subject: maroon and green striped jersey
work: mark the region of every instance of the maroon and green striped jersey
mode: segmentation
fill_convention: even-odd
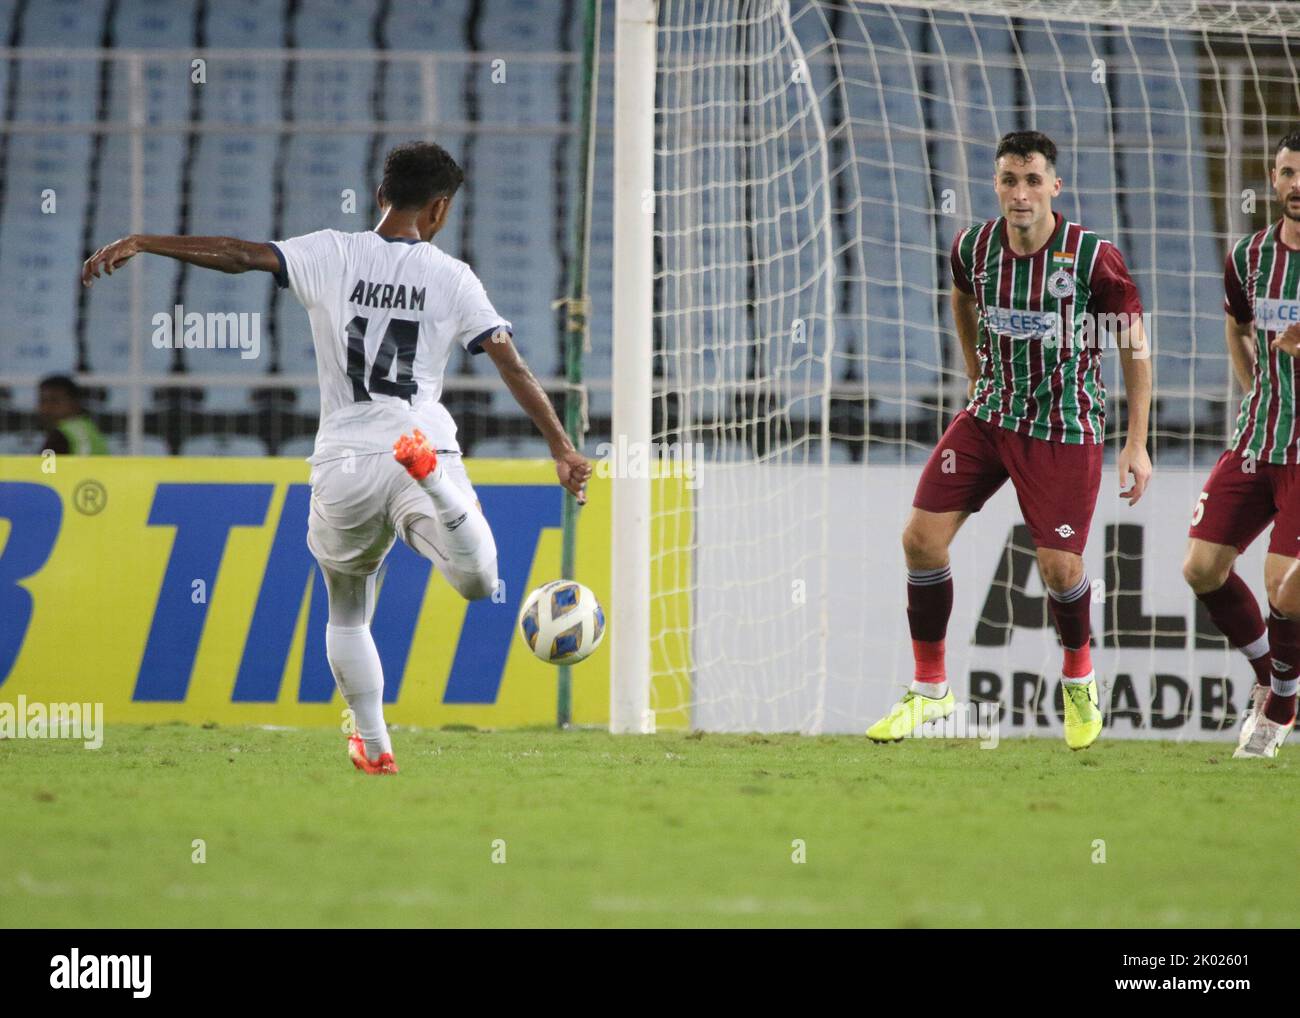
[[[980,372],[968,411],[978,418],[1038,439],[1074,444],[1100,443],[1104,438],[1105,388],[1100,371],[1103,335],[1098,329],[1099,315],[1141,316],[1141,299],[1116,246],[1056,213],[1056,228],[1042,248],[1032,254],[1016,255],[1009,246],[1004,216],[959,231],[952,245],[951,266],[954,286],[977,298],[979,330],[977,344]]]
[[[1296,358],[1270,348],[1272,339],[1300,320],[1300,251],[1287,246],[1281,239],[1281,221],[1235,243],[1225,262],[1225,310],[1243,325],[1254,323],[1256,355],[1252,387],[1242,401],[1232,442],[1233,450],[1271,464],[1295,464],[1299,462],[1300,432],[1295,412],[1298,371]]]

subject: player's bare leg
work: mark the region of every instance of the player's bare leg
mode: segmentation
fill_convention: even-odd
[[[908,691],[890,713],[868,729],[867,736],[875,741],[897,741],[928,721],[948,717],[956,704],[947,684],[944,643],[953,600],[953,590],[948,550],[954,537],[970,514],[964,511],[934,513],[914,507],[902,534],[902,540],[907,570],[908,617],[912,640],[914,663],[914,677]]]
[[[1296,722],[1297,687],[1300,682],[1300,610],[1300,577],[1296,559],[1270,552],[1265,561],[1265,585],[1269,595],[1270,613],[1268,624],[1273,670],[1270,691],[1247,739],[1234,753],[1234,758],[1275,757]]]
[[[1065,738],[1071,749],[1080,749],[1089,747],[1100,734],[1102,723],[1095,676],[1090,657],[1091,615],[1090,587],[1081,555],[1062,549],[1038,548],[1037,557],[1041,575],[1049,596],[1049,609],[1063,649],[1061,676],[1065,715]]]
[[[1240,721],[1238,749],[1249,739],[1250,731],[1262,710],[1270,688],[1271,666],[1268,632],[1255,595],[1233,567],[1238,556],[1234,546],[1190,538],[1183,566],[1184,578],[1230,645],[1239,650],[1251,664],[1256,676]]]
[[[395,774],[398,770],[393,758],[391,744],[383,715],[383,679],[380,659],[369,627],[374,608],[375,574],[361,576],[342,573],[322,567],[329,597],[329,619],[326,629],[327,658],[339,689],[353,716],[354,729],[349,738],[349,755],[357,769],[369,774]]]

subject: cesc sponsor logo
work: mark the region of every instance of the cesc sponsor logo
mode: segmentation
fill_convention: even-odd
[[[231,703],[277,703],[289,665],[290,652],[304,599],[308,599],[305,643],[298,680],[298,703],[329,703],[336,689],[325,655],[326,593],[305,542],[310,489],[306,484],[157,482],[140,494],[149,501],[144,527],[171,531],[171,541],[156,596],[136,577],[122,576],[122,590],[139,599],[139,608],[87,603],[72,584],[59,583],[49,615],[109,610],[152,613],[130,699],[137,702],[172,703],[186,701],[211,604],[193,595],[197,589],[215,592],[229,540],[240,528],[264,528],[272,533],[240,650],[231,649],[234,672]],[[476,488],[484,511],[493,528],[498,550],[498,594],[467,604],[460,632],[445,634],[457,643],[442,698],[442,704],[496,704],[520,601],[526,589],[543,530],[561,526],[562,490],[555,484],[488,484]],[[0,481],[0,520],[8,520],[8,537],[0,551],[0,683],[10,675],[30,634],[36,606],[28,586],[46,567],[72,521],[65,519],[65,498],[55,487],[36,482]],[[397,542],[387,561],[372,624],[385,675],[385,701],[396,702],[431,575],[431,563]],[[84,541],[73,549],[92,559],[104,542],[138,540],[138,522],[96,537],[91,553]],[[277,518],[270,513],[278,491],[284,492]],[[98,570],[101,562],[78,562],[79,569]],[[76,514],[72,514],[78,526],[89,526]],[[109,514],[94,517],[98,527]]]
[[[1295,301],[1266,298],[1260,298],[1255,301],[1254,314],[1256,327],[1267,331],[1288,329],[1292,324],[1300,323],[1300,302]]]
[[[1004,335],[1019,339],[1033,339],[1044,340],[1058,335],[1060,319],[1058,313],[1051,311],[1041,311],[1023,310],[992,306],[986,308],[984,312],[985,321],[990,331],[996,335]]]

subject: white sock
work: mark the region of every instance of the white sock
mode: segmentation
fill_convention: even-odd
[[[908,689],[916,694],[930,698],[941,699],[948,694],[948,684],[946,680],[941,682],[922,682],[913,680]]]
[[[491,595],[496,583],[497,548],[490,527],[471,496],[444,473],[441,464],[436,471],[418,483],[431,496],[437,516],[437,526],[432,525],[428,517],[408,517],[405,526],[407,542],[420,554],[434,562],[462,596],[473,600]]]
[[[428,493],[435,504],[437,518],[454,533],[464,523],[468,523],[468,518],[462,522],[459,518],[477,510],[471,497],[453,481],[449,479],[440,461],[435,470],[417,482],[424,491]]]
[[[1254,660],[1264,655],[1269,653],[1269,643],[1267,631],[1251,643],[1239,648],[1246,657],[1250,660]]]
[[[1071,678],[1062,676],[1062,682],[1067,685],[1072,685],[1083,686],[1094,680],[1095,676],[1095,670],[1091,670],[1087,675]]]
[[[372,760],[391,750],[391,743],[383,716],[382,694],[383,690],[382,668],[369,626],[345,627],[326,624],[327,657],[339,689],[353,714],[356,730],[365,743],[367,757]]]

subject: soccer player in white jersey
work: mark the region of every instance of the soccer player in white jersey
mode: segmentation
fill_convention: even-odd
[[[351,234],[328,229],[271,244],[221,237],[130,235],[101,248],[82,266],[83,285],[114,271],[138,253],[155,254],[229,273],[263,270],[292,291],[309,313],[321,392],[321,415],[312,462],[308,546],[322,569],[329,595],[327,654],[334,677],[356,720],[348,751],[356,768],[372,775],[397,773],[382,708],[383,673],[369,626],[374,604],[376,575],[397,534],[434,565],[460,594],[470,600],[489,596],[496,585],[496,547],[462,463],[452,419],[439,401],[446,364],[455,346],[490,356],[510,391],[548,441],[560,483],[583,502],[592,466],[571,444],[549,400],[513,345],[511,324],[497,313],[472,269],[429,242],[445,223],[464,173],[451,156],[433,143],[407,143],[388,152],[378,196],[382,217],[375,229]]]

